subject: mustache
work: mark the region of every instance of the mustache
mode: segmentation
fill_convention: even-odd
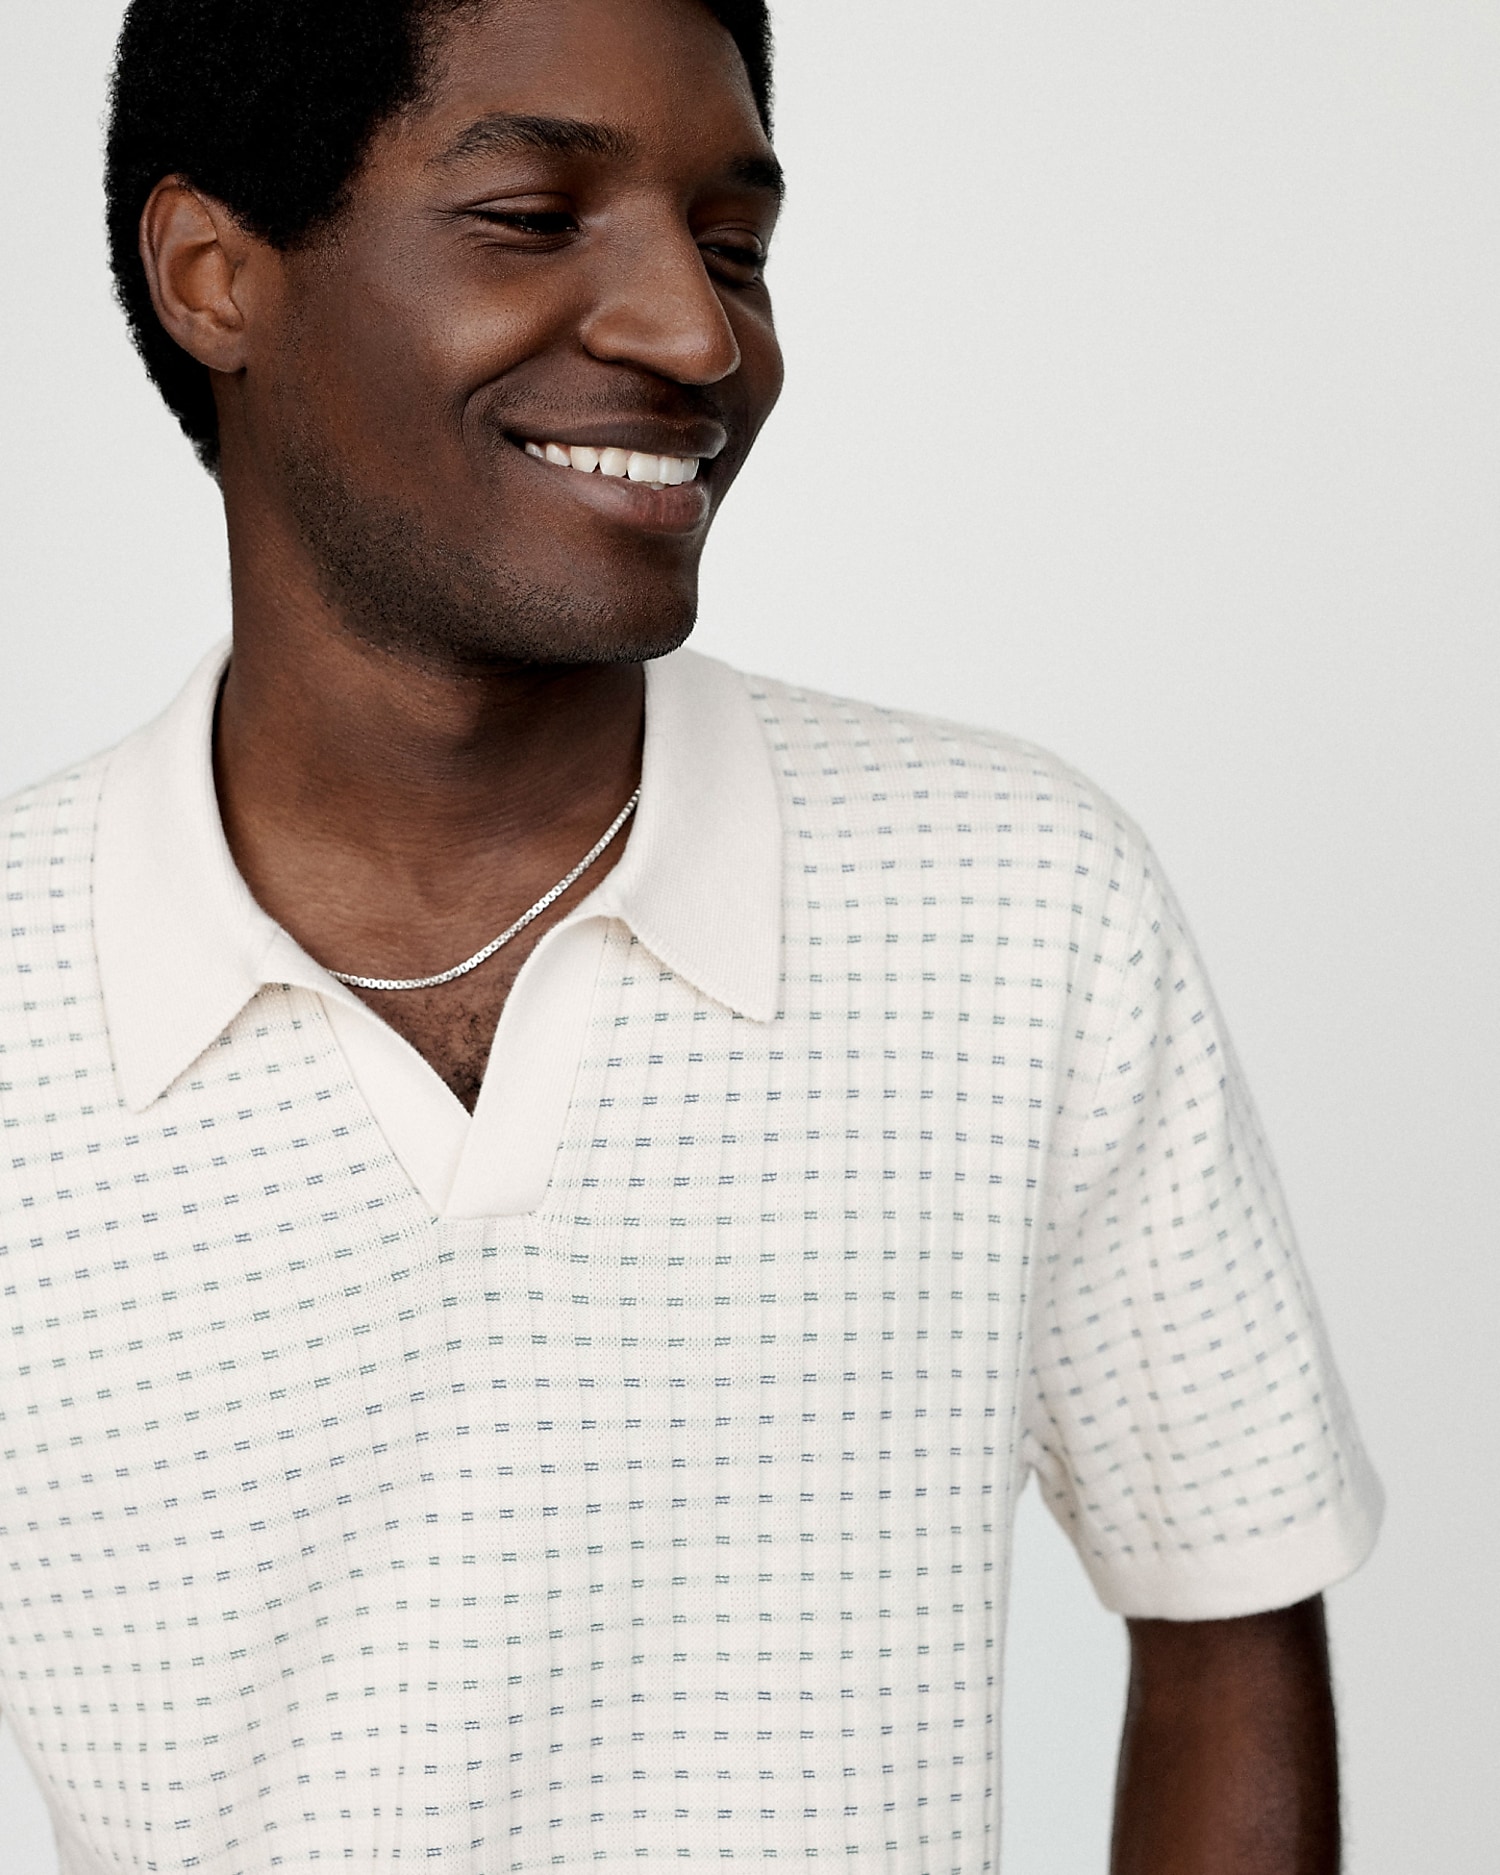
[[[488,426],[509,435],[521,435],[543,440],[566,431],[621,431],[644,424],[682,432],[716,430],[733,437],[739,427],[736,409],[714,386],[687,386],[644,377],[632,382],[616,382],[606,390],[533,400],[522,397],[495,402],[484,414]]]

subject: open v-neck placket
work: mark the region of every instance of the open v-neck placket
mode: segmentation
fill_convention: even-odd
[[[445,1222],[526,1216],[546,1208],[587,1036],[594,1019],[595,992],[608,945],[608,898],[596,894],[542,940],[519,974],[497,1027],[476,1109],[468,1114],[414,1049],[344,991],[324,997],[326,1011],[357,1088],[424,1202]],[[425,1115],[411,1111],[414,1098],[426,1103]]]

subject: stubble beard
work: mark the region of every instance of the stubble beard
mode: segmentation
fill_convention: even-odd
[[[358,488],[302,422],[284,430],[280,470],[301,540],[312,561],[324,598],[354,635],[385,653],[437,668],[475,670],[520,665],[547,666],[643,662],[666,655],[684,643],[697,621],[696,586],[644,608],[530,582],[514,568],[497,565],[425,528],[420,513]]]

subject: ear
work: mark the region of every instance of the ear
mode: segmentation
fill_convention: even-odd
[[[245,363],[248,299],[246,267],[254,251],[263,245],[247,234],[223,205],[175,175],[158,182],[143,211],[140,226],[140,250],[156,312],[167,333],[188,353],[212,371],[235,374]]]

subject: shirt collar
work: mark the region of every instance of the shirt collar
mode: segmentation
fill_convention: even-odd
[[[621,918],[646,948],[700,991],[749,1020],[771,1021],[778,1010],[781,970],[783,842],[779,795],[768,743],[743,676],[716,660],[685,650],[647,665],[646,725],[640,802],[624,856],[585,908]]]
[[[95,932],[106,1020],[126,1106],[139,1113],[150,1105],[221,1035],[263,984],[285,983],[356,1001],[257,905],[235,866],[222,830],[212,774],[212,724],[230,647],[225,642],[206,657],[167,712],[114,751],[104,781],[95,864]],[[743,678],[715,660],[682,650],[647,667],[646,722],[641,798],[621,861],[573,916],[604,915],[622,919],[645,947],[697,989],[746,1018],[769,1022],[776,1013],[780,978],[782,828],[770,753]]]

